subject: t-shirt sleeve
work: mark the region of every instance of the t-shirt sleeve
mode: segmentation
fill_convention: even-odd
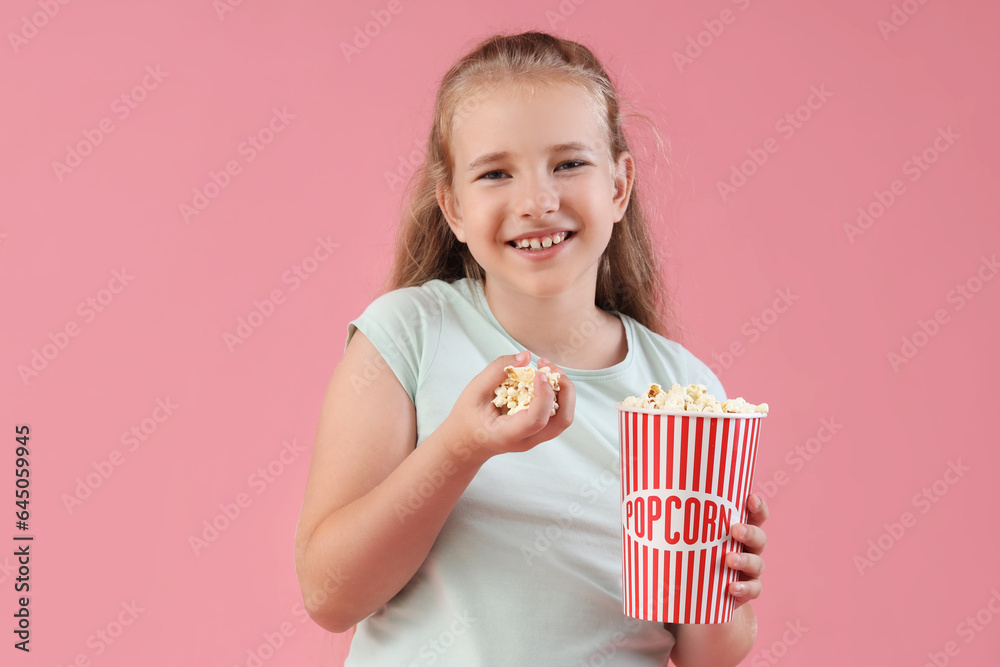
[[[383,294],[374,300],[359,317],[349,322],[345,349],[358,329],[370,340],[409,395],[411,400],[415,400],[416,391],[432,361],[440,338],[441,316],[441,307],[430,291],[419,287],[408,287]],[[379,372],[377,367],[370,372]]]

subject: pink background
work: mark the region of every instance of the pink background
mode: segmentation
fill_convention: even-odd
[[[666,248],[666,269],[685,329],[681,343],[717,368],[728,394],[769,401],[755,483],[772,508],[757,642],[745,665],[921,665],[931,658],[966,665],[991,665],[1000,646],[1000,622],[986,606],[1000,586],[997,531],[991,519],[998,466],[995,385],[1000,282],[982,261],[1000,250],[996,188],[999,8],[987,0],[895,4],[907,22],[883,36],[894,2],[609,2],[408,3],[349,62],[341,51],[387,2],[245,1],[220,15],[210,0],[151,3],[11,0],[1,10],[3,105],[0,244],[3,326],[1,498],[0,599],[4,664],[68,665],[81,655],[93,665],[246,665],[270,633],[286,634],[264,665],[340,665],[350,637],[321,631],[303,613],[291,551],[321,400],[344,345],[347,324],[375,296],[386,273],[402,188],[387,181],[426,136],[437,81],[457,58],[492,31],[548,30],[591,46],[639,110],[650,116],[672,144],[672,164],[642,155],[648,189],[658,195],[656,233]],[[14,426],[31,425],[31,656],[12,650]],[[239,172],[187,223],[180,211],[230,160]],[[768,160],[724,200],[716,186],[770,138]],[[248,339],[230,349],[225,338],[277,289],[281,300]],[[853,237],[844,229],[896,181],[898,192],[882,216]],[[240,514],[196,554],[188,540],[240,498]],[[790,136],[781,119],[808,101],[813,87],[831,93]],[[240,144],[269,125],[276,108],[293,114],[254,156]],[[87,135],[101,140],[69,173],[53,169]],[[92,472],[113,472],[71,509],[64,502]],[[120,617],[130,622],[110,645],[96,638]],[[917,331],[915,355],[894,367],[890,360]],[[914,182],[911,158],[925,151],[934,161]],[[20,375],[44,349],[51,357],[36,375]],[[958,138],[937,154],[934,137],[949,127]],[[288,272],[305,261],[309,279],[296,283]],[[771,311],[779,290],[791,294],[791,306]],[[678,67],[674,54],[690,47],[697,57]],[[632,124],[636,153],[650,134]],[[145,425],[144,442],[121,438]],[[968,282],[969,301],[952,291]],[[157,402],[177,405],[165,416]]]

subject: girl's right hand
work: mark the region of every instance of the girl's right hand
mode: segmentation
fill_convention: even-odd
[[[466,386],[446,420],[456,441],[454,451],[464,451],[463,459],[469,458],[467,454],[471,450],[476,459],[483,461],[497,454],[526,451],[538,444],[556,437],[572,423],[575,405],[575,387],[561,370],[543,358],[538,361],[538,367],[548,366],[552,371],[560,373],[559,381],[558,408],[555,415],[550,415],[557,396],[543,373],[536,373],[534,381],[535,396],[527,408],[512,415],[503,415],[493,403],[495,396],[494,390],[507,378],[504,366],[523,366],[530,361],[529,352],[523,351],[515,355],[501,356],[491,363]]]

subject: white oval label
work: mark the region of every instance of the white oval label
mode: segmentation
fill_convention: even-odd
[[[709,548],[727,541],[732,523],[739,520],[739,514],[734,504],[723,498],[703,492],[678,490],[649,489],[635,491],[626,497],[621,506],[621,520],[626,533],[638,542],[663,550],[682,551]]]

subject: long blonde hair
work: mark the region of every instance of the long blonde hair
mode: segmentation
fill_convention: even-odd
[[[464,277],[484,284],[485,274],[466,246],[455,238],[440,208],[436,194],[438,185],[453,182],[452,128],[456,118],[473,112],[474,102],[481,93],[504,83],[530,87],[533,82],[568,82],[581,85],[593,96],[598,114],[607,132],[612,168],[623,151],[631,152],[624,136],[618,91],[594,54],[582,44],[539,32],[527,32],[515,35],[496,34],[482,41],[447,72],[437,93],[434,116],[423,165],[414,173],[404,197],[405,209],[395,243],[393,266],[384,288],[388,290],[420,285],[435,278],[450,282]],[[669,338],[676,324],[664,286],[648,223],[641,204],[642,181],[636,168],[629,202],[623,219],[615,225],[607,247],[600,260],[594,304],[604,310],[626,314],[653,331]]]

